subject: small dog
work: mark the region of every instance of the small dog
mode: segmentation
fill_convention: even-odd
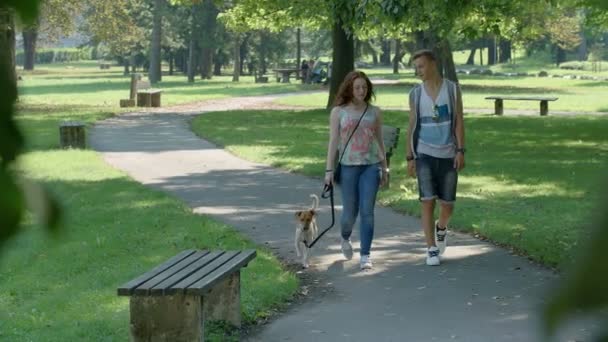
[[[302,265],[305,269],[309,267],[309,248],[305,246],[304,240],[308,244],[312,243],[318,233],[318,229],[316,221],[316,212],[319,202],[318,196],[312,194],[309,196],[313,199],[311,208],[304,211],[296,211],[295,216],[297,221],[297,225],[295,235],[295,245],[297,256],[302,258]]]

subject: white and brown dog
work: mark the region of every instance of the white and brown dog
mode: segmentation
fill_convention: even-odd
[[[319,202],[318,196],[312,194],[309,196],[313,199],[311,208],[304,211],[298,211],[295,213],[297,224],[295,235],[295,245],[297,256],[301,258],[303,268],[309,268],[309,249],[304,242],[311,244],[318,234],[318,229],[316,221],[316,212]]]

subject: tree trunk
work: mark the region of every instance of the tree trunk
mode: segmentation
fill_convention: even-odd
[[[234,60],[233,77],[232,81],[235,82],[239,82],[240,71],[241,67],[241,59],[240,61],[241,49],[240,38],[238,34],[235,34],[234,55]]]
[[[380,56],[380,63],[385,66],[391,65],[390,64],[391,47],[390,40],[384,39],[383,39],[382,42],[382,52]]]
[[[437,57],[437,67],[441,76],[455,82],[458,82],[458,77],[456,74],[456,68],[454,64],[454,60],[452,56],[452,47],[450,46],[450,42],[446,39],[441,39],[438,43],[434,45],[433,51]]]
[[[561,63],[565,61],[565,50],[560,47],[561,46],[556,45],[556,66],[559,67]]]
[[[496,38],[494,37],[488,37],[487,39],[488,55],[487,65],[492,65],[496,64]]]
[[[0,168],[4,168],[15,157],[14,152],[20,148],[23,142],[22,137],[12,119],[14,104],[18,97],[17,86],[17,79],[15,65],[15,28],[14,15],[12,9],[6,7],[3,3],[0,7],[0,48],[0,67],[0,86],[3,90],[0,102],[0,117],[3,147],[0,153]]]
[[[499,42],[499,57],[498,62],[501,63],[508,63],[512,58],[512,45],[511,41],[507,39],[501,38]]]
[[[333,51],[332,58],[332,74],[330,80],[330,87],[327,108],[333,107],[333,102],[341,83],[347,74],[354,69],[354,45],[353,38],[346,33],[342,26],[342,21],[338,18],[336,18],[332,32]]]
[[[0,47],[8,47],[6,48],[0,48],[0,81],[2,85],[7,87],[2,96],[2,100],[0,106],[3,110],[7,110],[9,107],[12,108],[14,102],[17,98],[17,79],[15,65],[15,24],[13,11],[4,5],[0,5]],[[9,111],[0,113],[0,115],[8,114]],[[0,165],[2,162],[1,157],[0,159]]]
[[[151,40],[150,62],[149,75],[149,79],[152,84],[159,82],[162,78],[161,73],[161,46],[162,24],[162,14],[163,0],[154,0],[153,19],[153,26]]]
[[[296,68],[300,70],[301,62],[301,32],[300,28],[297,28],[296,35]],[[300,79],[300,72],[296,73],[296,79]]]
[[[241,75],[245,75],[244,70],[244,61],[248,60],[249,53],[248,48],[248,42],[251,37],[251,33],[247,33],[244,37],[240,43],[239,50],[239,57],[240,62],[239,69],[239,74]],[[262,48],[263,51],[265,47],[264,38],[264,33],[260,31],[260,37]],[[262,57],[262,61],[264,64],[264,57]],[[264,56],[264,53],[262,53],[262,56]]]
[[[23,38],[24,52],[24,70],[30,70],[28,71],[34,70],[35,61],[36,53],[36,45],[38,33],[38,26],[34,26],[23,30],[22,34]]]
[[[400,62],[403,55],[401,49],[401,44],[400,40],[396,39],[394,40],[395,44],[395,52],[394,57],[392,62],[393,66],[393,74],[398,74],[399,72],[399,62]]]
[[[468,57],[466,63],[466,65],[474,65],[475,54],[477,49],[476,47],[475,47],[471,49]]]
[[[267,62],[268,52],[268,33],[264,31],[263,30],[260,34],[260,68],[259,68],[262,75],[267,73],[268,61]]]
[[[578,60],[581,61],[586,61],[588,57],[588,50],[587,39],[585,35],[584,29],[580,29],[580,34],[581,42],[578,48]]]
[[[125,76],[129,75],[129,71],[130,65],[129,60],[129,56],[125,56],[123,59],[124,66],[123,75]]]
[[[169,75],[171,75],[171,77],[174,73],[174,62],[175,58],[174,56],[174,52],[171,50],[169,53]]]
[[[413,50],[429,49],[433,49],[434,43],[436,41],[435,36],[430,30],[424,31],[419,30],[414,32],[415,40],[415,49]]]
[[[483,54],[483,47],[480,47],[479,49],[480,55],[479,53],[480,59],[480,66],[483,66],[484,65]]]
[[[202,16],[201,39],[201,79],[211,79],[212,73],[213,54],[215,49],[217,18],[219,12],[213,0],[204,0]]]
[[[191,7],[191,20],[189,49],[188,53],[187,72],[188,82],[193,83],[195,79],[196,65],[197,64],[196,53],[197,29],[196,31],[197,23],[197,6],[196,4]]]

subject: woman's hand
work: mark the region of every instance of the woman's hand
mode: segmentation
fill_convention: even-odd
[[[333,171],[327,171],[325,172],[325,176],[324,183],[327,185],[333,185]]]
[[[388,183],[388,177],[389,169],[387,168],[382,168],[380,184],[380,187],[385,187]]]

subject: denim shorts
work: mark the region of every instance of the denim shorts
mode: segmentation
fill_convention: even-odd
[[[451,203],[456,200],[456,194],[458,175],[457,171],[454,167],[454,158],[438,158],[423,154],[419,154],[416,160],[416,171],[418,183],[419,197],[420,201],[430,200],[438,198],[441,202]]]

